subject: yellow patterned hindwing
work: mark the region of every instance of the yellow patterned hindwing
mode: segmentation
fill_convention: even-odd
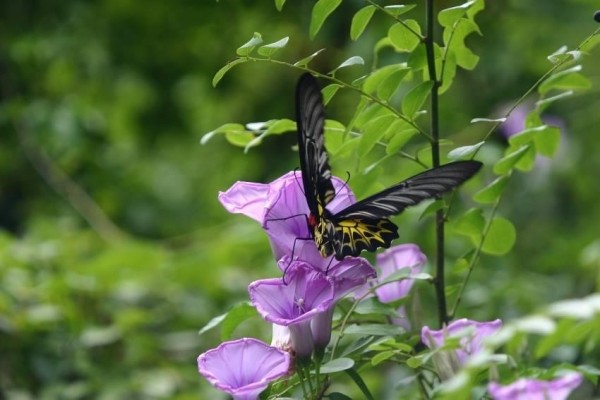
[[[397,228],[392,222],[387,219],[376,220],[364,219],[347,219],[334,222],[335,229],[336,233],[333,239],[334,245],[334,250],[336,254],[336,259],[341,259],[346,256],[358,256],[362,250],[374,251],[379,247],[389,248],[391,241],[398,237]]]

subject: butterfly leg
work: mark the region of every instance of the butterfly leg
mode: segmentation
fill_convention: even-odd
[[[290,260],[287,266],[285,267],[283,275],[283,281],[284,285],[288,285],[287,284],[285,280],[285,277],[287,270],[291,264],[294,260],[295,250],[297,241],[311,241],[314,239],[311,237],[305,238],[295,237],[293,245]]]

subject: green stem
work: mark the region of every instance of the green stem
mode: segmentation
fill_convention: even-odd
[[[434,0],[426,0],[426,32],[425,43],[428,68],[429,78],[433,83],[431,90],[431,137],[432,159],[433,167],[440,166],[439,129],[439,91],[440,83],[436,73],[434,47]],[[435,258],[436,272],[434,280],[437,302],[439,323],[440,327],[448,322],[447,306],[446,302],[445,291],[444,251],[445,233],[444,228],[445,224],[444,211],[441,209],[436,212],[436,254]]]

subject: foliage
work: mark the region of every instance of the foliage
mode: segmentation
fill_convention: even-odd
[[[444,9],[437,14],[437,23],[442,27],[441,45],[433,37],[432,2],[426,2],[427,17],[423,23],[411,18],[410,7],[387,8],[370,1],[351,18],[350,38],[357,41],[367,28],[377,11],[387,17],[389,28],[374,46],[374,60],[368,73],[352,79],[339,78],[339,74],[351,67],[355,69],[365,65],[364,57],[354,54],[326,73],[311,67],[321,50],[296,61],[274,58],[275,50],[282,50],[289,41],[289,37],[261,47],[262,35],[257,33],[237,50],[238,57],[216,72],[213,86],[234,68],[250,62],[268,63],[309,72],[330,83],[322,89],[326,104],[345,91],[360,95],[347,124],[332,119],[324,127],[329,153],[334,157],[334,165],[343,165],[350,170],[352,188],[358,193],[373,192],[383,172],[383,161],[397,155],[425,168],[441,164],[446,158],[440,160],[440,149],[448,152],[447,159],[472,159],[480,153],[494,175],[473,197],[480,205],[457,214],[454,195],[446,204],[437,201],[433,209],[425,210],[425,214],[437,213],[436,238],[437,252],[447,256],[458,249],[463,255],[454,260],[455,267],[447,273],[455,284],[446,287],[444,260],[438,258],[435,267],[436,274],[431,280],[435,287],[439,320],[443,325],[456,316],[473,272],[483,255],[502,256],[510,252],[518,239],[516,228],[508,218],[498,215],[505,188],[517,172],[531,173],[540,157],[553,157],[558,153],[560,129],[545,122],[542,113],[555,102],[590,88],[591,83],[581,72],[581,55],[595,45],[598,29],[571,50],[564,46],[547,57],[552,65],[500,118],[472,118],[471,124],[488,126],[481,134],[470,133],[477,143],[458,146],[439,133],[439,95],[446,93],[452,86],[459,70],[474,70],[480,59],[465,43],[472,33],[482,34],[475,17],[484,9],[484,0],[475,0]],[[542,367],[539,363],[551,350],[537,351],[537,358],[527,358],[517,353],[503,358],[484,352],[488,356],[475,357],[475,368],[469,364],[458,370],[454,367],[445,372],[439,363],[434,363],[433,375],[427,360],[436,359],[439,349],[422,352],[409,332],[404,334],[382,318],[375,324],[353,313],[361,298],[338,320],[338,338],[328,354],[332,363],[343,366],[320,372],[320,356],[314,355],[316,388],[310,382],[312,380],[300,360],[297,366],[298,374],[293,383],[302,386],[304,396],[321,398],[328,389],[328,377],[322,387],[319,386],[319,374],[351,371],[350,375],[366,398],[373,398],[359,371],[363,374],[385,361],[414,370],[413,373],[404,371],[414,378],[414,382],[401,390],[417,397],[417,390],[422,396],[443,398],[469,397],[470,394],[484,392],[487,380],[479,379],[482,371],[514,361],[521,372],[502,371],[501,381],[511,377],[531,376],[529,369]],[[232,145],[244,147],[246,152],[270,135],[295,130],[288,119],[270,120],[256,125],[227,124],[205,135],[203,142],[221,132]],[[503,330],[500,336],[505,339],[496,343],[508,345],[509,340],[525,340],[523,333],[541,333],[554,347],[562,344],[556,326],[569,323],[540,318],[535,330],[519,329],[519,321]],[[508,120],[516,109],[536,96],[536,101],[523,118],[520,130],[507,132],[507,144],[502,154],[485,155],[490,141],[504,122],[507,131]],[[313,8],[309,34],[313,38],[342,2],[336,0],[318,0]],[[341,354],[337,353],[340,339],[350,333],[360,335],[356,340],[360,342],[382,337],[385,341],[394,340],[402,349],[395,358],[392,348],[357,346],[356,342],[343,343]],[[444,247],[443,221],[450,219],[450,232],[470,238],[470,242],[456,241],[446,255]],[[597,327],[599,315],[592,299],[584,306],[593,309],[585,316],[591,318],[591,326]],[[379,52],[390,47],[396,55],[394,62],[379,62]],[[559,317],[574,318],[578,307],[554,306],[568,311]],[[583,343],[592,340],[591,332],[597,328],[586,328],[579,334]],[[578,353],[577,360],[593,360],[597,351]],[[563,359],[561,368],[577,368]],[[275,384],[271,395],[277,397],[278,390],[284,389]],[[380,316],[393,315],[392,308]],[[308,380],[311,395],[303,385]],[[282,130],[273,130],[273,126],[285,126]],[[446,299],[453,305],[447,309]]]
[[[351,173],[350,186],[361,197],[416,172],[430,163],[426,107],[425,55],[410,29],[423,33],[422,4],[380,5],[369,2],[322,2],[314,19],[312,2],[221,2],[6,2],[2,7],[0,128],[4,134],[0,152],[0,288],[0,398],[26,398],[214,398],[218,395],[196,375],[195,356],[229,337],[268,336],[266,328],[245,305],[231,306],[247,298],[246,284],[256,278],[273,275],[273,262],[267,242],[255,224],[227,215],[215,199],[217,193],[239,179],[266,182],[297,166],[292,117],[292,88],[299,69],[332,72],[338,81],[325,88],[328,116],[327,141],[336,174]],[[445,1],[444,30],[458,17],[463,26],[444,39],[440,30],[435,53],[439,63],[446,59],[440,114],[443,137],[452,132],[453,144],[443,140],[442,156],[453,160],[477,155],[488,169],[450,204],[446,293],[455,300],[463,292],[456,316],[511,319],[538,311],[555,324],[553,334],[533,335],[526,329],[509,338],[501,351],[527,362],[527,373],[552,374],[541,366],[571,364],[579,355],[578,367],[591,381],[597,372],[597,316],[555,314],[547,304],[564,298],[581,298],[597,290],[599,263],[597,181],[599,143],[596,139],[597,80],[586,93],[586,77],[599,66],[591,41],[577,52],[574,46],[593,30],[592,1],[492,2],[474,18]],[[415,390],[412,377],[389,360],[404,361],[409,368],[421,368],[411,352],[417,338],[406,333],[392,338],[372,336],[346,344],[339,360],[320,368],[334,376],[338,393],[348,389],[359,399],[363,385],[385,399],[386,387],[399,386],[401,397]],[[560,68],[544,78],[524,135],[508,143],[492,129],[503,105],[518,97],[548,70],[547,54]],[[419,242],[427,254],[433,254],[432,214],[448,204],[437,202],[397,217],[403,241]],[[394,310],[376,303],[361,304],[346,331],[354,335],[372,335],[376,321]],[[420,299],[419,326],[436,320],[433,295],[426,277],[417,283],[413,297]],[[556,131],[535,121],[542,113],[560,115],[570,128],[561,130],[560,146],[539,139],[543,136],[556,137]],[[501,236],[511,229],[497,218],[511,222],[517,234],[514,243],[483,240],[481,227]],[[212,329],[198,337],[199,327],[232,308],[220,334]],[[263,41],[239,59],[231,48],[246,42],[259,29]],[[552,163],[532,164],[533,153],[555,154]],[[593,310],[594,296],[575,305],[567,310]],[[355,373],[357,354],[365,354],[375,368],[366,363]],[[259,117],[267,123],[229,126],[226,121],[253,121]],[[383,102],[367,108],[359,91]],[[463,208],[471,194],[483,212]],[[198,144],[203,132],[216,131],[207,146]],[[244,155],[221,138],[247,149]],[[358,105],[364,107],[361,118],[353,118]],[[225,63],[234,69],[214,75]],[[466,372],[480,378],[476,365]],[[441,53],[449,39],[452,52]],[[502,365],[504,377],[513,371]],[[342,302],[340,312],[353,306]],[[469,285],[460,286],[469,273]],[[482,247],[479,254],[467,250]]]

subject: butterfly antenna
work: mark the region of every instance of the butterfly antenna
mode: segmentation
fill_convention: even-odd
[[[350,179],[351,176],[349,171],[346,171],[347,177],[342,186],[339,190],[335,192],[333,198],[342,190],[348,187],[348,183]]]
[[[305,194],[303,186],[298,183],[298,179],[296,175],[296,173],[298,170],[298,168],[295,168],[294,171],[294,175],[296,179],[296,182],[300,190],[303,194],[305,196],[307,195]]]

